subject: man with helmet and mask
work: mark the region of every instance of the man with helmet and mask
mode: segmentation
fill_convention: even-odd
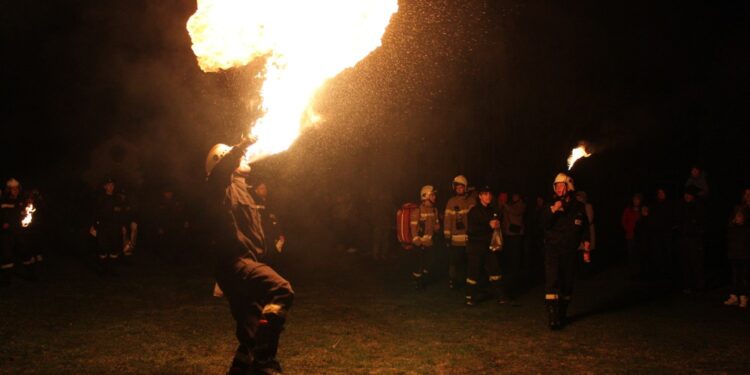
[[[438,213],[435,206],[436,198],[436,191],[432,185],[426,185],[421,188],[420,194],[421,202],[418,208],[411,211],[410,224],[410,228],[412,236],[413,252],[415,255],[415,267],[412,274],[417,288],[422,288],[425,284],[425,278],[429,275],[432,258],[433,238],[434,234],[438,231],[440,226]]]
[[[206,162],[207,181],[211,200],[208,210],[215,234],[215,275],[218,286],[229,302],[231,312],[236,324],[236,335],[239,343],[228,374],[275,374],[281,372],[281,367],[276,359],[279,337],[294,295],[291,284],[269,266],[261,262],[266,252],[265,239],[258,205],[249,192],[245,178],[250,171],[250,165],[243,156],[247,148],[253,143],[255,139],[244,139],[241,143],[233,147],[221,144],[214,146],[209,153]]]
[[[588,262],[590,249],[589,228],[585,205],[575,198],[574,191],[573,179],[563,173],[559,173],[553,183],[554,197],[553,202],[548,208],[542,211],[540,220],[544,231],[545,265],[545,300],[547,305],[549,317],[549,328],[555,330],[562,328],[571,298],[577,263],[579,247],[583,250],[584,261]]]
[[[468,183],[467,178],[462,175],[458,175],[453,180],[452,184],[455,195],[448,200],[444,214],[444,236],[449,252],[449,287],[452,289],[460,285],[465,278],[466,270],[466,248],[468,237],[466,233],[467,227],[467,215],[469,211],[476,203],[476,195],[467,193]]]

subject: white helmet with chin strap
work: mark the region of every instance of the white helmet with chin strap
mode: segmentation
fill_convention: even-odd
[[[558,173],[553,183],[553,191],[554,189],[556,184],[559,183],[565,183],[568,191],[574,191],[575,189],[573,182],[573,179],[566,174],[564,173]]]
[[[213,146],[209,152],[206,159],[205,166],[206,175],[209,177],[213,169],[234,147],[224,144],[219,143]]]
[[[421,188],[420,194],[421,200],[425,200],[429,198],[430,194],[432,194],[436,193],[436,191],[432,185],[426,185]]]
[[[458,175],[452,181],[454,185],[456,184],[460,184],[466,186],[468,186],[468,181],[466,177],[462,175]]]

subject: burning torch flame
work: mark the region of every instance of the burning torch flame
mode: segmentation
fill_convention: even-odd
[[[582,145],[572,150],[571,154],[568,158],[567,160],[568,166],[568,170],[571,170],[576,161],[583,157],[587,157],[591,156],[591,153],[587,152],[585,146]]]
[[[30,204],[26,206],[25,211],[25,217],[24,217],[21,222],[23,228],[28,227],[31,223],[33,219],[33,214],[36,210],[33,205],[34,204]]]
[[[265,80],[261,89],[263,115],[250,129],[249,134],[257,138],[258,142],[249,148],[246,158],[252,162],[288,149],[303,129],[321,120],[311,109],[311,100],[322,85],[343,70],[353,66],[381,44],[381,38],[392,16],[398,9],[398,0],[302,0],[290,1],[268,0],[198,0],[197,12],[188,20],[187,27],[193,43],[192,47],[202,71],[215,72],[245,65],[257,58],[265,58]]]

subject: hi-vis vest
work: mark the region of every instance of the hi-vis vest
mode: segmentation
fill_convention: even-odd
[[[476,199],[474,195],[466,194],[462,196],[457,195],[450,198],[446,205],[444,222],[444,237],[451,240],[451,246],[466,246],[468,239],[466,232],[468,223],[467,220],[468,211],[476,204]]]
[[[411,210],[411,219],[410,223],[412,236],[420,238],[415,244],[425,247],[429,247],[433,245],[433,236],[435,231],[439,229],[439,219],[436,207],[427,206],[423,202],[418,209]]]

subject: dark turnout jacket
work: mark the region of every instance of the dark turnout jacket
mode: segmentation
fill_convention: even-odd
[[[582,241],[590,241],[589,223],[584,204],[573,197],[569,195],[568,201],[563,200],[563,205],[562,210],[552,213],[550,208],[551,204],[542,210],[540,217],[540,221],[544,232],[544,239],[546,247],[552,247],[562,251],[574,251],[578,249]]]
[[[261,218],[257,203],[249,193],[245,178],[235,171],[243,154],[244,150],[239,147],[235,147],[216,165],[207,180],[210,197],[208,211],[215,234],[217,266],[233,264],[238,258],[249,258],[259,262],[265,253],[264,243],[265,239],[261,224]]]
[[[678,215],[678,233],[684,238],[701,238],[705,232],[706,219],[705,216],[705,207],[701,201],[696,200],[689,203],[684,201],[681,206]]]
[[[467,230],[468,240],[469,243],[485,243],[489,244],[492,240],[493,230],[489,224],[492,219],[499,219],[499,214],[493,203],[486,206],[482,205],[481,201],[470,209],[467,216],[468,222]]]

